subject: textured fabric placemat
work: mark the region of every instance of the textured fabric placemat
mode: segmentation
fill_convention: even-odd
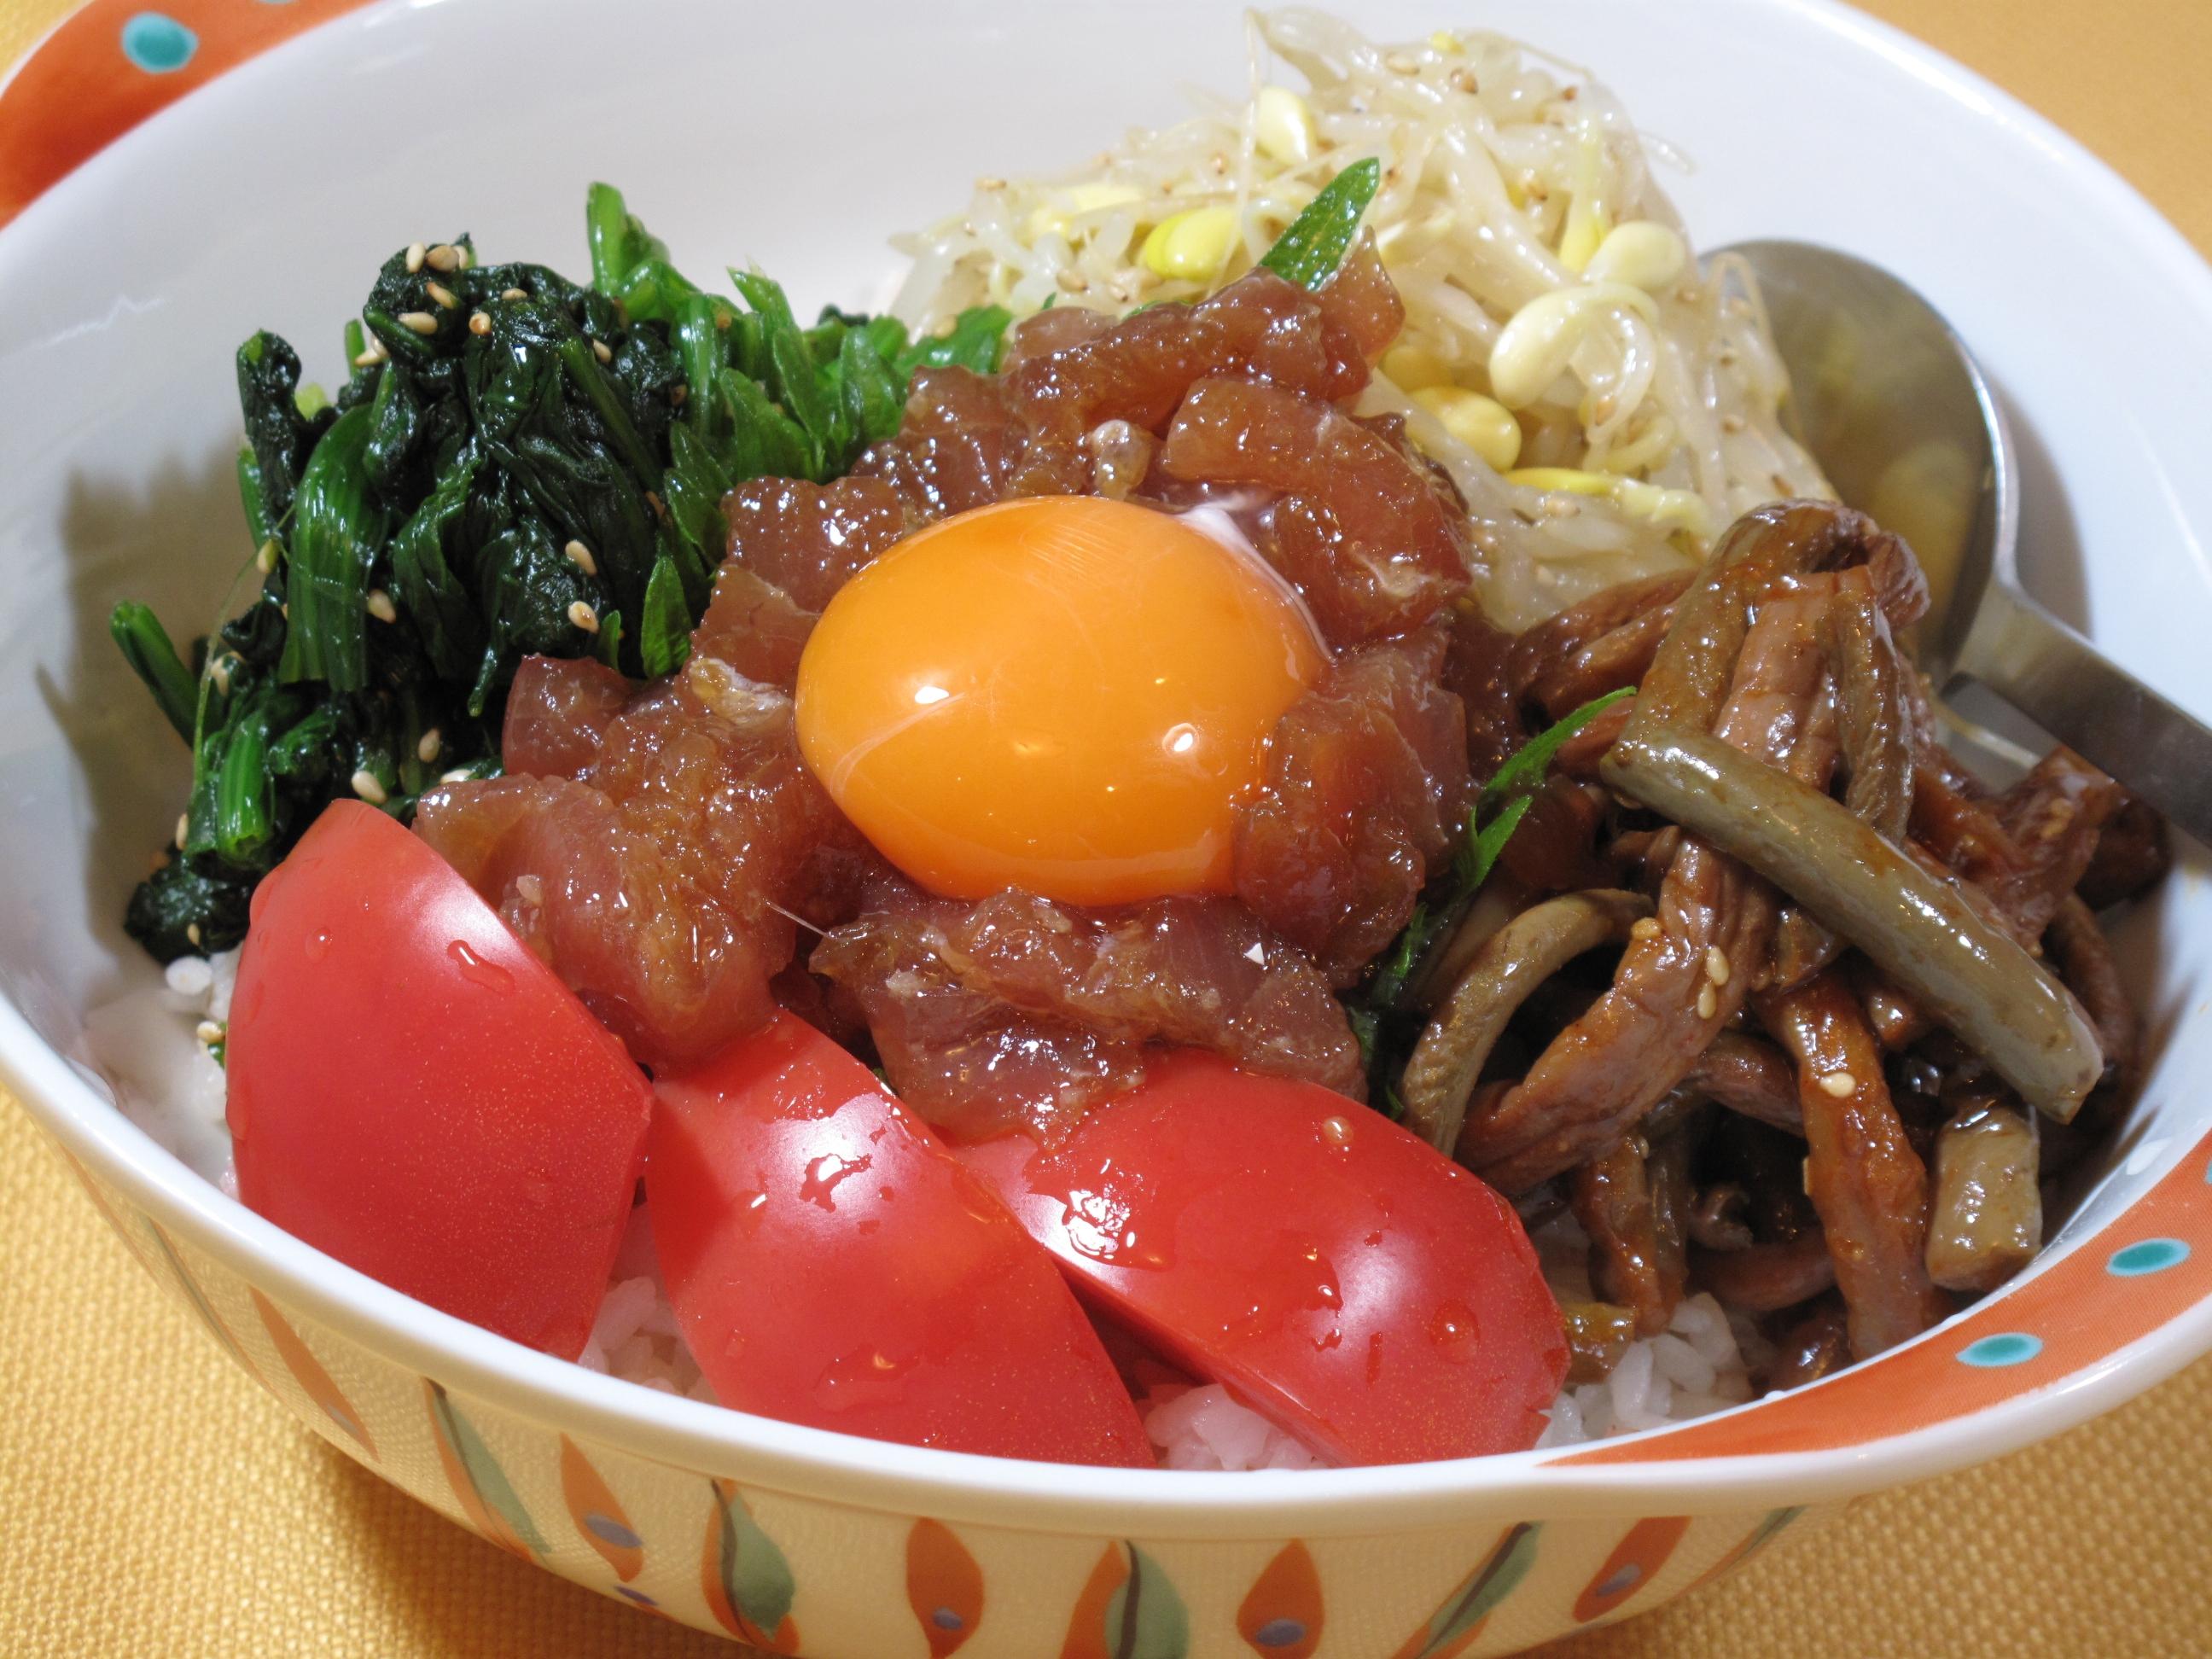
[[[0,1654],[18,1659],[474,1655],[596,1659],[717,1659],[737,1650],[624,1609],[523,1565],[437,1517],[331,1449],[247,1382],[135,1266],[6,1097],[0,1095]],[[1726,1659],[1909,1653],[1919,1659],[2008,1654],[2195,1655],[2212,1651],[2212,1360],[2094,1423],[1988,1466],[1870,1498],[1806,1543],[1776,1550],[1698,1595],[1553,1651],[1582,1659],[1673,1655]],[[2212,66],[2212,6],[2204,0],[1875,0],[1870,7],[2013,89],[2116,164],[2199,245],[2212,248],[2212,114],[2201,88]],[[0,65],[27,49],[67,8],[51,0],[0,0]],[[1480,4],[1439,0],[1439,13],[1480,18]]]

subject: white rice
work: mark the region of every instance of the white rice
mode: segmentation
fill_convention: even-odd
[[[1326,1465],[1303,1444],[1235,1398],[1224,1386],[1169,1383],[1156,1385],[1138,1402],[1148,1437],[1158,1451],[1162,1466],[1170,1469],[1240,1471],[1314,1468]]]
[[[236,1183],[225,1111],[225,1076],[203,1036],[221,1041],[235,984],[238,951],[172,962],[161,982],[94,1008],[85,1021],[88,1048],[125,1114],[204,1177],[234,1198]],[[1708,1294],[1684,1299],[1665,1334],[1633,1342],[1608,1380],[1568,1389],[1553,1403],[1540,1447],[1565,1445],[1684,1420],[1750,1398],[1746,1348],[1760,1341],[1747,1320],[1731,1316]],[[647,1206],[638,1205],[619,1249],[594,1328],[576,1363],[651,1389],[714,1403],[714,1395],[684,1343],[658,1270]],[[1163,1467],[1181,1470],[1253,1471],[1322,1467],[1320,1458],[1220,1386],[1158,1382],[1137,1402]],[[1565,1214],[1531,1232],[1547,1280],[1562,1300],[1589,1300],[1588,1238]]]
[[[1632,1341],[1607,1379],[1564,1389],[1551,1407],[1540,1447],[1567,1445],[1683,1421],[1751,1399],[1747,1346],[1761,1340],[1747,1319],[1733,1316],[1709,1293],[1683,1298],[1664,1333]],[[1563,1212],[1530,1233],[1553,1293],[1564,1302],[1592,1299],[1588,1267],[1589,1238],[1570,1212]]]
[[[715,1396],[680,1334],[676,1315],[659,1276],[647,1206],[637,1205],[612,1268],[609,1287],[591,1334],[577,1362],[587,1368],[659,1390],[716,1404]]]
[[[168,965],[162,984],[135,991],[91,1010],[85,1021],[85,1041],[90,1057],[112,1086],[118,1108],[159,1143],[206,1179],[234,1197],[236,1189],[225,1109],[225,1073],[198,1032],[210,1024],[220,1033],[228,1019],[239,953],[234,950],[207,957],[182,957]]]

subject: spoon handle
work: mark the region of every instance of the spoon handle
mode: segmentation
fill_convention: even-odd
[[[2002,580],[1992,580],[1985,589],[1953,677],[1978,681],[2158,810],[2175,826],[2200,842],[2212,842],[2212,729],[2118,667],[2079,634]]]

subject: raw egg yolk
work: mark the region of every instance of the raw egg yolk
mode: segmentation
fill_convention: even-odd
[[[797,733],[805,760],[848,817],[906,874],[942,896],[978,898],[1010,886],[1086,906],[1231,890],[1235,807],[1261,778],[1265,744],[1280,715],[1323,672],[1328,656],[1296,595],[1261,562],[1160,511],[1094,497],[1042,497],[1001,503],[950,518],[906,538],[837,592],[805,646],[795,686]]]

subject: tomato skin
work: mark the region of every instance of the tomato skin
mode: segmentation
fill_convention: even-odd
[[[394,820],[362,803],[334,803],[256,891],[232,1007],[227,1052],[228,1109],[242,1200],[289,1231],[398,1291],[524,1344],[573,1359],[587,1340],[633,1201],[652,1098],[644,1079],[621,1046],[444,860]]]
[[[1139,1089],[1097,1109],[1049,1150],[1016,1134],[961,1152],[1087,1294],[1192,1371],[1222,1383],[1326,1457],[1346,1465],[1423,1461],[1526,1449],[1536,1440],[1565,1372],[1567,1354],[1559,1313],[1519,1219],[1504,1197],[1401,1127],[1320,1086],[1246,1074],[1212,1057],[1183,1054],[1154,1062]]]
[[[723,1404],[788,1421],[902,1443],[1055,1462],[1151,1467],[1154,1462],[1135,1410],[1086,1317],[1054,1267],[981,1182],[841,1047],[787,1013],[758,1036],[736,1042],[691,1073],[659,1079],[645,1180],[660,1266],[689,1346]]]

